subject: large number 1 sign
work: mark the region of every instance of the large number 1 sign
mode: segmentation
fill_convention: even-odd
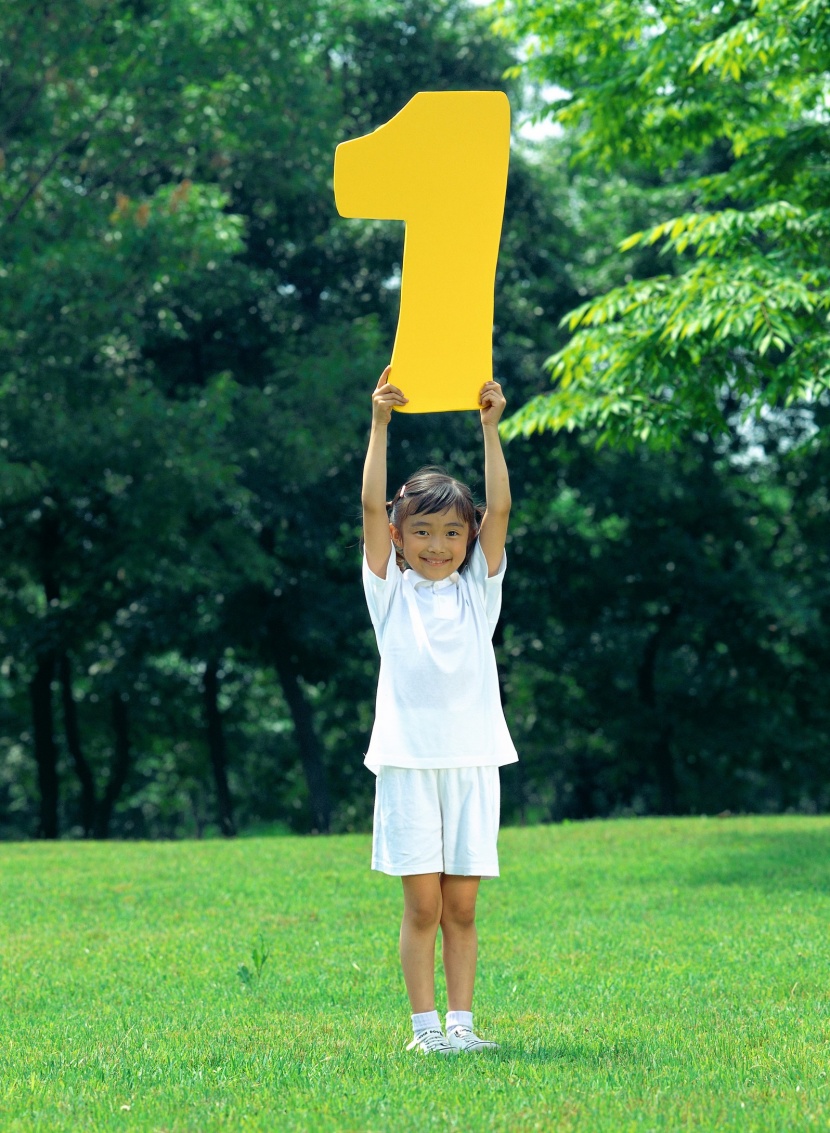
[[[402,270],[400,312],[389,378],[410,398],[404,412],[478,409],[478,391],[492,376],[492,336],[495,274],[503,213],[509,155],[510,112],[507,97],[501,92],[416,93],[396,116],[370,134],[338,145],[335,156],[334,187],[337,209],[343,217],[404,220],[406,224]]]

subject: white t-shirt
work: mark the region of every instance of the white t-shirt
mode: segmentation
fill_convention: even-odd
[[[363,571],[364,590],[381,657],[374,726],[364,762],[376,775],[381,764],[402,767],[435,768],[508,764],[519,761],[502,710],[492,635],[500,612],[502,582],[506,566],[506,553],[495,576],[489,578],[486,558],[476,539],[466,570],[434,583],[412,570],[399,571],[392,542],[384,580],[370,570],[364,552]]]

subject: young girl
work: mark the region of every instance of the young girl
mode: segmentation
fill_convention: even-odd
[[[388,382],[389,367],[384,369],[373,395],[372,427],[363,475],[364,589],[381,657],[375,721],[365,764],[377,775],[372,868],[403,879],[404,911],[400,937],[400,957],[412,1011],[413,1040],[407,1048],[433,1054],[497,1050],[498,1044],[480,1039],[473,1030],[472,1001],[477,955],[475,908],[480,879],[499,876],[497,845],[500,800],[499,767],[519,759],[503,718],[492,638],[499,612],[506,559],[504,547],[511,501],[508,476],[497,427],[506,403],[498,382],[486,382],[479,396],[485,458],[486,509],[482,519],[468,488],[437,469],[422,469],[401,486],[387,506],[387,429],[394,406],[408,402],[401,390]],[[444,1034],[435,1005],[434,949],[440,923],[449,1009]]]

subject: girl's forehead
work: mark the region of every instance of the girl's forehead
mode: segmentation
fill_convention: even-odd
[[[413,513],[406,517],[406,523],[412,523],[425,524],[427,523],[437,525],[466,526],[467,523],[455,508],[451,508],[444,512],[421,512]]]

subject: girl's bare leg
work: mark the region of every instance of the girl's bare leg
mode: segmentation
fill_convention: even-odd
[[[475,922],[475,909],[480,877],[449,875],[443,874],[440,879],[442,898],[441,926],[443,959],[446,981],[449,1010],[471,1011],[477,960],[477,932]]]
[[[404,910],[400,936],[400,956],[405,982],[413,1013],[420,1013],[435,1010],[434,972],[435,968],[435,944],[438,926],[442,916],[442,896],[441,875],[437,873],[403,876]]]

